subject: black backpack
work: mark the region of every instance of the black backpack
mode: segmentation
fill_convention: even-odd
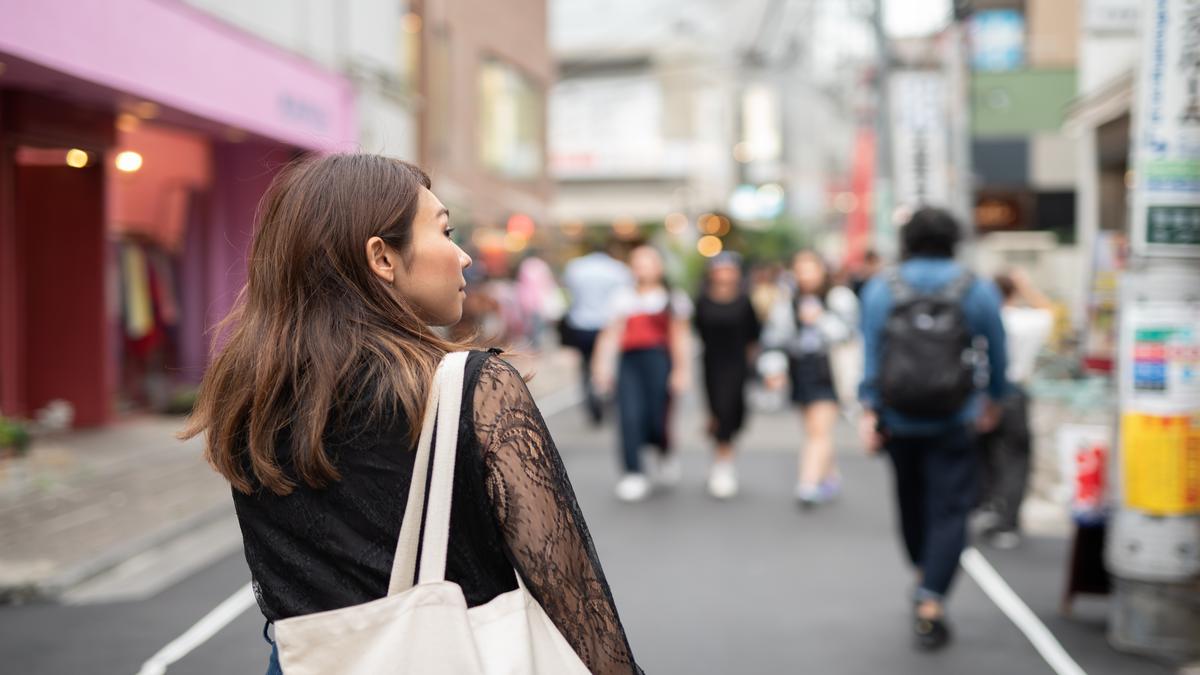
[[[902,279],[898,269],[891,269],[886,277],[894,303],[884,326],[879,388],[885,406],[906,415],[925,418],[949,417],[961,410],[976,388],[976,367],[971,335],[962,306],[963,298],[974,283],[974,275],[965,271],[932,294],[919,292]]]

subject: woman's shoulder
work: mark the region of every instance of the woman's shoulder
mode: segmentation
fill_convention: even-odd
[[[496,398],[525,398],[529,397],[524,376],[507,360],[503,357],[504,351],[498,348],[493,348],[486,350],[472,350],[468,356],[464,383],[473,393],[473,403],[477,412],[481,406],[487,406],[494,403]]]

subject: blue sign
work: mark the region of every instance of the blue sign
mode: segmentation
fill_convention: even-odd
[[[1020,11],[1011,9],[977,11],[971,18],[969,30],[972,68],[978,71],[1008,71],[1018,69],[1024,66],[1025,58],[1025,23],[1023,15]]]

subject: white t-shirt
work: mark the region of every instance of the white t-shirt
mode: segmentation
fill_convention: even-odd
[[[693,312],[693,303],[683,291],[675,290],[668,294],[664,289],[658,288],[645,292],[639,292],[630,287],[624,287],[614,293],[609,307],[614,319],[623,320],[635,315],[651,315],[661,313],[670,301],[672,315],[679,319],[690,319]]]
[[[1002,309],[1002,320],[1006,335],[1008,362],[1007,377],[1010,382],[1017,384],[1026,384],[1032,375],[1038,354],[1049,338],[1053,325],[1054,315],[1050,310],[1026,307],[1005,306]]]

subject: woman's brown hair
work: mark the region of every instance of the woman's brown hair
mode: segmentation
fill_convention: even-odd
[[[186,439],[206,431],[206,458],[237,490],[250,494],[258,484],[276,494],[289,494],[298,480],[316,488],[341,478],[321,440],[332,408],[366,396],[372,415],[399,407],[411,423],[409,442],[415,442],[429,384],[443,354],[465,347],[438,337],[403,299],[398,297],[368,269],[366,241],[376,235],[401,254],[403,265],[411,261],[412,228],[422,188],[430,188],[430,179],[420,168],[399,160],[368,154],[334,154],[308,157],[285,168],[275,179],[260,202],[248,264],[248,279],[231,312],[218,327],[218,340],[227,331],[229,340],[217,352],[202,381],[194,410],[179,436]],[[277,435],[286,428],[290,432],[292,473],[283,469],[276,452]],[[375,384],[360,391],[362,383]]]

